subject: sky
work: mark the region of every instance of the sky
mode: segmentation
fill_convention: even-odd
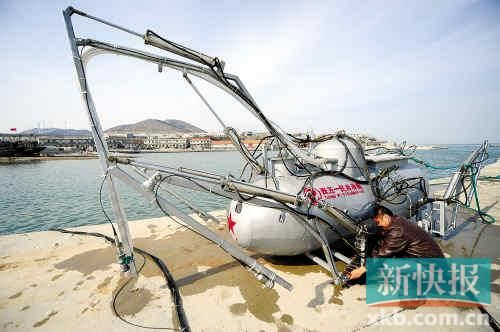
[[[64,8],[71,6],[142,33],[149,29],[171,40],[226,61],[225,72],[239,75],[265,115],[287,130],[329,133],[342,129],[354,133],[363,133],[399,142],[403,140],[417,144],[450,144],[477,143],[485,139],[500,143],[500,1],[284,1],[56,1],[0,0],[0,133],[15,127],[20,131],[39,126],[80,129],[89,128],[79,91],[62,14]],[[221,127],[177,71],[167,70],[159,74],[154,65],[121,56],[103,55],[92,59],[87,68],[88,81],[103,128],[152,118],[184,120],[208,131],[220,131]],[[194,80],[206,98],[227,124],[239,130],[259,130],[263,128],[254,117],[230,96],[204,82]],[[82,18],[74,17],[76,36],[91,38],[146,50],[166,57],[167,52],[146,46],[141,39]]]

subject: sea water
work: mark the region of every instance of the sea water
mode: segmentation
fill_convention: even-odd
[[[29,163],[0,165],[0,234],[18,233],[45,230],[54,227],[70,227],[104,223],[106,221],[100,206],[99,197],[99,189],[103,178],[98,159],[90,160],[52,160]],[[214,172],[223,175],[231,174],[238,176],[244,163],[238,152],[188,152],[186,153],[155,153],[133,155],[139,159],[168,164],[175,167],[180,166]],[[118,184],[121,200],[129,220],[135,220],[162,216],[163,214],[154,203],[146,201],[143,197],[124,185]],[[439,166],[445,166],[457,164],[464,160],[477,145],[449,145],[446,149],[417,151],[415,156]],[[206,211],[227,208],[228,199],[205,193],[189,191],[173,187],[179,194],[191,199],[201,208]],[[449,176],[453,170],[430,170],[430,178],[437,178]],[[493,162],[500,157],[500,149],[491,147],[489,162]],[[112,215],[105,189],[103,195],[104,208]],[[186,212],[191,211],[181,203],[174,200],[179,207]]]

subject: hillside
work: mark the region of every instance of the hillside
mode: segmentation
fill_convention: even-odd
[[[66,136],[91,136],[91,131],[84,129],[72,129],[52,128],[34,128],[20,132],[20,134],[25,135],[29,135],[34,134],[32,135],[47,136],[59,136],[57,137]]]
[[[197,127],[186,122],[181,120],[171,119],[164,120],[152,119],[148,119],[132,124],[128,124],[120,125],[110,128],[105,131],[107,133],[158,133],[164,134],[179,133],[200,133],[205,131]]]

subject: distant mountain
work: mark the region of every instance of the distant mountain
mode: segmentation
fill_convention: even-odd
[[[191,124],[181,120],[171,119],[165,119],[164,122],[174,127],[187,132],[196,133],[201,133],[205,132],[205,131]]]
[[[132,124],[119,125],[105,130],[106,133],[155,133],[163,134],[182,133],[203,133],[205,131],[191,124],[181,120],[171,119],[162,120],[154,119],[148,119]],[[27,135],[60,136],[91,136],[91,132],[87,130],[67,129],[57,128],[35,128],[21,132],[18,134]]]
[[[156,133],[163,134],[182,133],[201,133],[205,131],[197,127],[186,122],[180,120],[170,119],[165,120],[151,119],[147,119],[134,124],[130,124],[120,125],[110,128],[105,131],[107,133]]]
[[[91,132],[88,130],[69,129],[53,128],[34,128],[32,129],[20,132],[20,134],[25,135],[29,135],[34,134],[32,135],[54,136],[91,136]]]

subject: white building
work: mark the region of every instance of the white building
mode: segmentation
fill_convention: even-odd
[[[207,137],[192,137],[190,140],[190,148],[193,150],[201,151],[206,150],[210,150],[211,148],[211,142],[212,142],[210,137],[206,136]]]
[[[145,144],[148,149],[187,149],[189,146],[190,139],[186,137],[173,136],[169,135],[163,135],[159,134],[157,135],[153,134],[147,136],[145,140]]]

